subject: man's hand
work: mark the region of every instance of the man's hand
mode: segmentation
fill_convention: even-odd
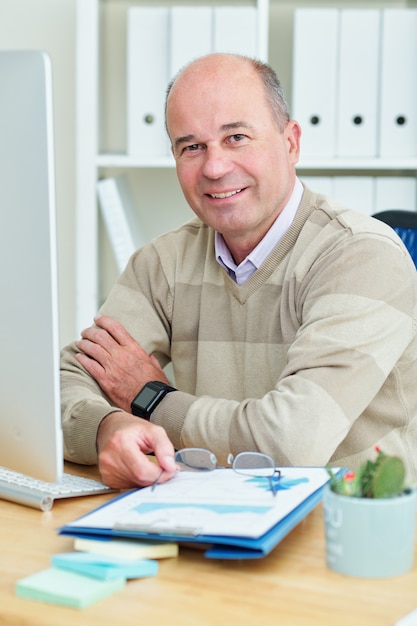
[[[146,383],[155,380],[170,384],[156,358],[152,355],[148,355],[119,322],[108,316],[99,316],[95,318],[96,327],[87,328],[81,333],[82,339],[75,343],[81,352],[75,356],[79,362],[96,381],[116,406],[129,413],[131,412],[130,406],[133,399]]]
[[[174,476],[178,470],[174,460],[174,449],[164,429],[147,421],[122,412],[115,412],[106,416],[102,421],[99,428],[97,438],[97,445],[99,456],[99,469],[103,482],[111,487],[120,489],[151,485],[158,479],[158,482],[165,482]],[[157,463],[153,462],[147,455],[153,451],[155,455]]]

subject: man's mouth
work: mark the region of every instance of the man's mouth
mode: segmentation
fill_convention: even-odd
[[[237,194],[241,192],[242,190],[243,189],[238,189],[236,190],[227,192],[208,194],[211,198],[220,199],[228,198]]]

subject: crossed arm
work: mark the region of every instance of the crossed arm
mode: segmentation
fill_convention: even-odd
[[[81,333],[82,338],[75,344],[80,351],[75,358],[97,382],[114,404],[122,409],[109,414],[103,419],[98,429],[97,444],[100,473],[104,482],[112,487],[123,488],[151,484],[164,472],[160,478],[161,482],[169,479],[177,472],[174,460],[174,448],[163,428],[132,415],[130,408],[131,401],[146,383],[155,380],[169,383],[156,358],[152,355],[148,355],[126,330],[123,326],[109,316],[100,316],[95,319],[96,327],[89,327]],[[153,452],[158,464],[153,463],[146,455]]]

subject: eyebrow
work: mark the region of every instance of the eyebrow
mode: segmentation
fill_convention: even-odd
[[[220,132],[229,131],[239,129],[243,129],[254,130],[252,125],[242,121],[235,121],[237,122],[232,122],[224,124],[219,128]],[[175,150],[183,144],[188,143],[197,143],[195,135],[191,134],[187,135],[177,138],[174,142],[174,146]]]

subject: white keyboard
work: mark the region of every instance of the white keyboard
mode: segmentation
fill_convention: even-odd
[[[55,499],[67,498],[106,493],[116,491],[98,481],[64,473],[61,480],[56,483],[52,483],[36,479],[26,475],[0,467],[0,498],[15,502],[45,511],[49,511],[52,507]]]

